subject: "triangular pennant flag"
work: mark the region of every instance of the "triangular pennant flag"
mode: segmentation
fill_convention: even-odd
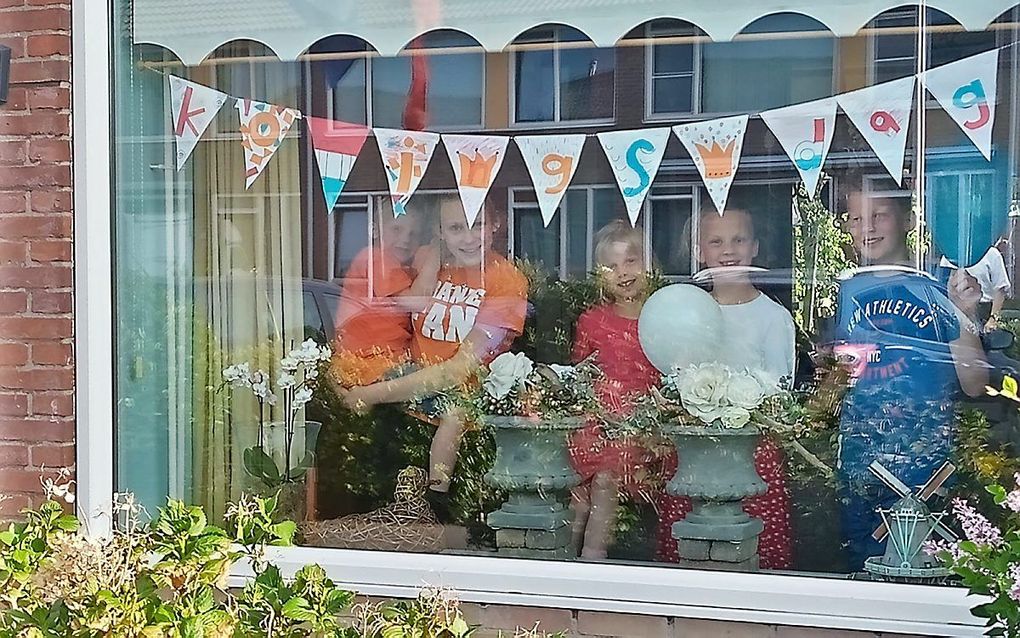
[[[977,147],[987,160],[991,160],[991,140],[996,100],[999,49],[992,50],[931,69],[921,74],[922,82],[943,108]]]
[[[635,225],[648,191],[661,163],[669,137],[669,128],[652,128],[648,129],[604,132],[597,135],[615,176],[624,201],[631,224]]]
[[[711,199],[720,215],[724,213],[729,191],[740,160],[744,136],[749,115],[740,115],[731,117],[673,126],[673,130],[691,155],[702,177]]]
[[[332,212],[370,130],[364,126],[315,117],[306,117],[327,207],[327,212]]]
[[[533,183],[544,226],[548,227],[577,169],[586,136],[582,134],[515,136],[514,140],[520,151]]]
[[[836,114],[836,101],[833,97],[762,112],[760,116],[778,140],[794,164],[806,187],[809,197],[813,199],[833,137]]]
[[[187,161],[205,130],[228,99],[228,95],[200,84],[194,83],[173,75],[168,75],[170,91],[172,126],[175,143],[176,168],[179,171]]]
[[[381,156],[393,205],[394,217],[406,214],[406,205],[422,179],[440,138],[439,134],[429,132],[374,128],[374,132]]]
[[[245,158],[245,185],[248,189],[263,171],[279,147],[294,121],[301,116],[296,109],[277,106],[247,99],[238,99],[235,105],[239,114],[241,135]]]
[[[902,183],[904,160],[916,77],[911,76],[835,96],[838,104],[861,134],[898,185]]]
[[[443,135],[442,139],[452,165],[468,224],[472,227],[505,157],[509,138],[497,136],[471,135]]]

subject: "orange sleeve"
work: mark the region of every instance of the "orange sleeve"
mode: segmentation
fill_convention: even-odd
[[[376,253],[374,260],[374,269],[369,288],[374,297],[391,297],[409,288],[413,282],[410,275],[400,264],[393,261],[384,259],[381,253]]]
[[[489,273],[491,279],[487,282],[485,297],[480,307],[476,323],[483,326],[506,329],[518,335],[522,333],[527,313],[527,280],[510,262],[503,262],[497,264]]]

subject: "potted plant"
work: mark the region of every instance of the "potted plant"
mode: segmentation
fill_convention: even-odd
[[[493,434],[496,446],[495,461],[483,479],[490,485],[507,492],[508,497],[501,507],[487,516],[487,525],[496,531],[496,543],[499,553],[532,557],[573,558],[570,535],[573,513],[566,504],[568,490],[579,483],[580,478],[571,466],[567,446],[569,434],[598,412],[593,381],[602,374],[590,360],[575,366],[537,364],[521,353],[506,353],[497,357],[479,375],[479,382],[471,386],[465,396],[468,411]]]
[[[231,387],[249,389],[257,403],[257,428],[248,428],[242,456],[245,473],[251,480],[244,489],[256,494],[278,493],[279,509],[283,515],[296,520],[304,520],[306,515],[306,475],[314,467],[316,439],[322,424],[304,419],[303,408],[312,398],[314,387],[320,377],[320,367],[331,358],[331,350],[309,339],[287,353],[277,364],[278,372],[274,389],[269,372],[259,369],[252,371],[248,362],[228,366],[222,372],[225,383]],[[274,418],[274,409],[279,406],[275,413],[283,418]]]

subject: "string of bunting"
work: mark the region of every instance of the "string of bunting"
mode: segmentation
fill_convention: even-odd
[[[296,120],[305,119],[314,151],[328,211],[333,209],[369,134],[374,134],[380,152],[395,216],[406,214],[406,205],[418,187],[440,141],[446,148],[469,225],[473,224],[503,162],[511,136],[450,134],[369,127],[322,118],[304,117],[295,109],[230,96],[203,85],[169,74],[171,119],[178,171],[183,167],[215,115],[232,98],[237,109],[245,162],[246,188],[250,187],[266,167]],[[996,100],[999,48],[906,77],[830,97],[761,112],[760,117],[775,136],[807,186],[807,193],[814,193],[833,139],[837,108],[845,113],[897,184],[901,182],[908,131],[917,81],[931,94],[988,161],[991,157],[991,138]],[[612,168],[632,224],[636,224],[648,190],[657,173],[671,132],[677,136],[693,159],[716,209],[722,214],[740,159],[749,113],[673,126],[603,132],[595,134]],[[551,221],[575,173],[587,135],[583,134],[513,135],[533,183],[545,226]]]

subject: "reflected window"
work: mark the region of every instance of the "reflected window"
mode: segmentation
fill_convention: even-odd
[[[514,56],[514,83],[515,105],[514,119],[518,123],[547,122],[571,122],[612,119],[615,111],[615,49],[594,48],[581,32],[563,27],[533,29],[516,41],[521,47]]]
[[[646,37],[657,39],[654,45],[647,47],[648,91],[647,116],[657,116],[693,113],[698,102],[697,92],[700,72],[700,48],[693,38],[699,33],[694,27],[675,21],[655,21],[647,26]]]

